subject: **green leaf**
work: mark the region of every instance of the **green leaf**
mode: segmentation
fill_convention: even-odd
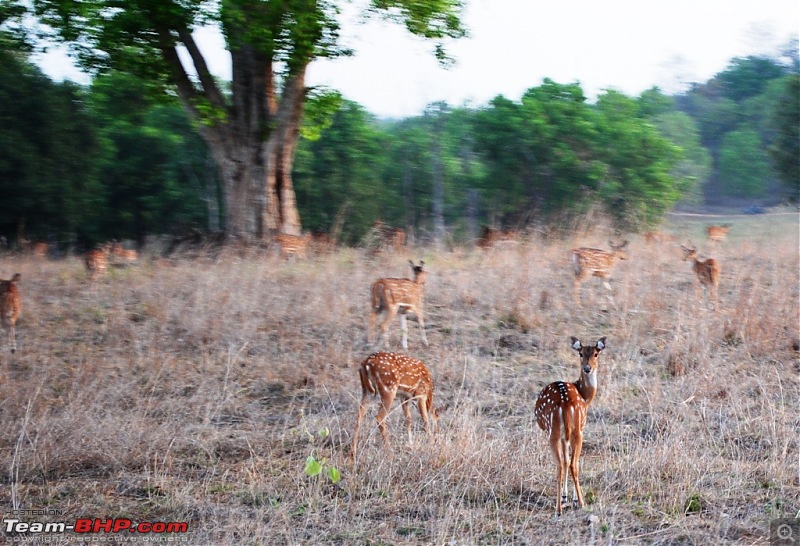
[[[328,468],[327,473],[328,477],[331,481],[331,482],[335,484],[340,480],[341,476],[340,471],[336,468],[332,466]]]
[[[312,477],[316,476],[320,474],[322,470],[322,465],[312,455],[307,458],[304,471],[308,476]]]

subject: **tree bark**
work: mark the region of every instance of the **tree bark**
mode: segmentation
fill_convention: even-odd
[[[232,81],[232,105],[226,105],[190,35],[181,34],[181,41],[186,45],[197,71],[202,89],[198,90],[188,77],[180,62],[174,45],[165,38],[162,50],[165,58],[172,68],[179,95],[190,116],[198,122],[200,134],[208,146],[218,168],[221,180],[225,223],[225,240],[252,243],[278,233],[301,234],[300,222],[291,175],[305,96],[305,65],[287,77],[279,100],[276,92],[271,58],[249,45],[231,50],[233,74]],[[202,109],[210,109],[210,114]]]
[[[305,77],[306,67],[303,66],[285,82],[281,99],[274,117],[275,128],[270,134],[266,146],[266,205],[263,217],[264,221],[263,230],[268,233],[277,232],[300,236],[301,228],[292,177],[292,171],[295,153],[300,134],[300,126],[305,98]]]

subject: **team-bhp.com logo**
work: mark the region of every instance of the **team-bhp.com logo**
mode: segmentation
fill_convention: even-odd
[[[123,533],[151,535],[166,535],[183,534],[188,532],[188,522],[137,522],[124,518],[115,519],[79,518],[72,522],[51,522],[23,521],[18,518],[12,517],[3,519],[2,527],[7,537],[24,535],[30,537],[65,533],[70,532],[78,534]]]

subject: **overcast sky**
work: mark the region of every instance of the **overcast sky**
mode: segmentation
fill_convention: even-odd
[[[686,82],[703,82],[725,68],[732,57],[775,52],[800,30],[800,1],[791,0],[468,0],[464,20],[471,36],[449,44],[448,51],[457,63],[447,70],[439,66],[432,54],[432,44],[410,37],[402,27],[381,21],[359,22],[356,12],[362,1],[344,5],[343,43],[356,51],[353,57],[312,63],[308,75],[308,85],[328,84],[379,117],[401,117],[419,114],[428,103],[443,100],[453,105],[483,105],[499,93],[517,101],[526,89],[539,85],[545,76],[561,83],[580,82],[590,99],[609,87],[634,96],[655,84],[668,92],[678,92]],[[230,60],[218,33],[205,30],[197,32],[199,41],[213,71],[224,78],[230,78]],[[79,79],[60,55],[50,55],[41,65],[53,78]]]

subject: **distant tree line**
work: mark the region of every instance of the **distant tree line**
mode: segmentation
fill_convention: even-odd
[[[634,98],[609,90],[590,103],[579,85],[547,81],[526,91],[519,100],[499,96],[477,109],[432,103],[422,115],[399,120],[378,120],[361,106],[330,91],[309,96],[292,174],[304,230],[328,231],[339,221],[341,242],[358,243],[376,219],[408,228],[421,239],[472,238],[481,224],[516,227],[567,221],[597,207],[607,212],[619,228],[635,231],[657,223],[676,203],[713,203],[723,199],[753,200],[776,194],[796,201],[800,190],[798,121],[800,117],[800,79],[796,54],[781,58],[751,57],[733,60],[722,73],[673,97],[653,88]],[[3,43],[0,54],[0,233],[9,244],[25,239],[75,244],[85,247],[110,239],[132,239],[142,243],[149,234],[219,233],[225,226],[223,187],[207,146],[198,135],[197,121],[190,122],[176,97],[151,92],[148,81],[116,70],[96,77],[88,87],[53,82],[27,59],[25,52]]]

